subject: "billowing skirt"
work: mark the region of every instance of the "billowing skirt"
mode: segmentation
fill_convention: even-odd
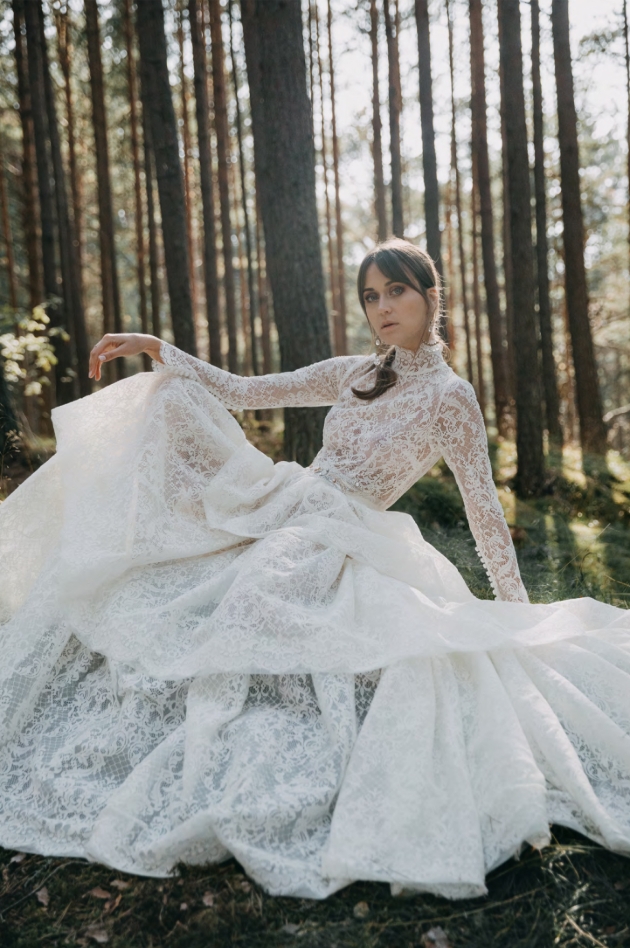
[[[167,876],[180,861],[200,865],[234,856],[272,894],[322,898],[357,878],[458,898],[485,893],[484,875],[527,843],[545,845],[552,821],[573,827],[613,850],[630,853],[630,612],[585,598],[544,605],[480,601],[472,595],[455,567],[423,539],[411,516],[382,510],[294,463],[274,463],[248,443],[231,414],[199,384],[173,375],[142,373],[54,411],[59,452],[0,505],[0,846],[44,854],[82,856],[140,876]]]

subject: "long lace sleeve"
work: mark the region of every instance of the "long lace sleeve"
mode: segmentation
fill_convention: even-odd
[[[463,498],[470,527],[476,542],[477,551],[489,576],[497,599],[508,601],[528,602],[528,595],[522,582],[512,540],[493,480],[484,422],[474,390],[468,382],[456,377],[455,383],[446,390],[434,428],[435,442],[455,477]]]
[[[335,357],[289,372],[258,376],[242,377],[228,372],[186,353],[172,345],[163,341],[160,347],[161,363],[153,362],[154,371],[180,375],[198,381],[219,398],[226,407],[233,410],[289,407],[312,407],[333,405],[337,401],[344,378],[360,363],[365,361],[365,357]]]

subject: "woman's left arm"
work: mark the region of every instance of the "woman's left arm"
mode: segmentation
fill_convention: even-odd
[[[528,596],[522,581],[512,540],[492,476],[485,425],[474,390],[468,382],[457,378],[445,393],[433,430],[435,442],[454,475],[463,498],[470,527],[476,542],[476,548],[489,576],[497,599],[505,601],[528,602]]]

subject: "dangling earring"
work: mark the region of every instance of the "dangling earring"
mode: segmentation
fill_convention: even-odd
[[[380,347],[382,344],[380,337],[377,334],[374,339],[376,347]]]

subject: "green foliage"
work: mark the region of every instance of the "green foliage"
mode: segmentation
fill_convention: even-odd
[[[51,305],[51,300],[34,308],[32,312],[15,321],[15,315],[6,311],[0,315],[0,355],[3,360],[3,369],[5,380],[10,384],[21,384],[24,396],[41,395],[43,386],[51,384],[47,375],[57,363],[52,340],[57,335],[67,341],[69,337],[63,328],[50,326],[50,320],[46,312],[46,306]]]

